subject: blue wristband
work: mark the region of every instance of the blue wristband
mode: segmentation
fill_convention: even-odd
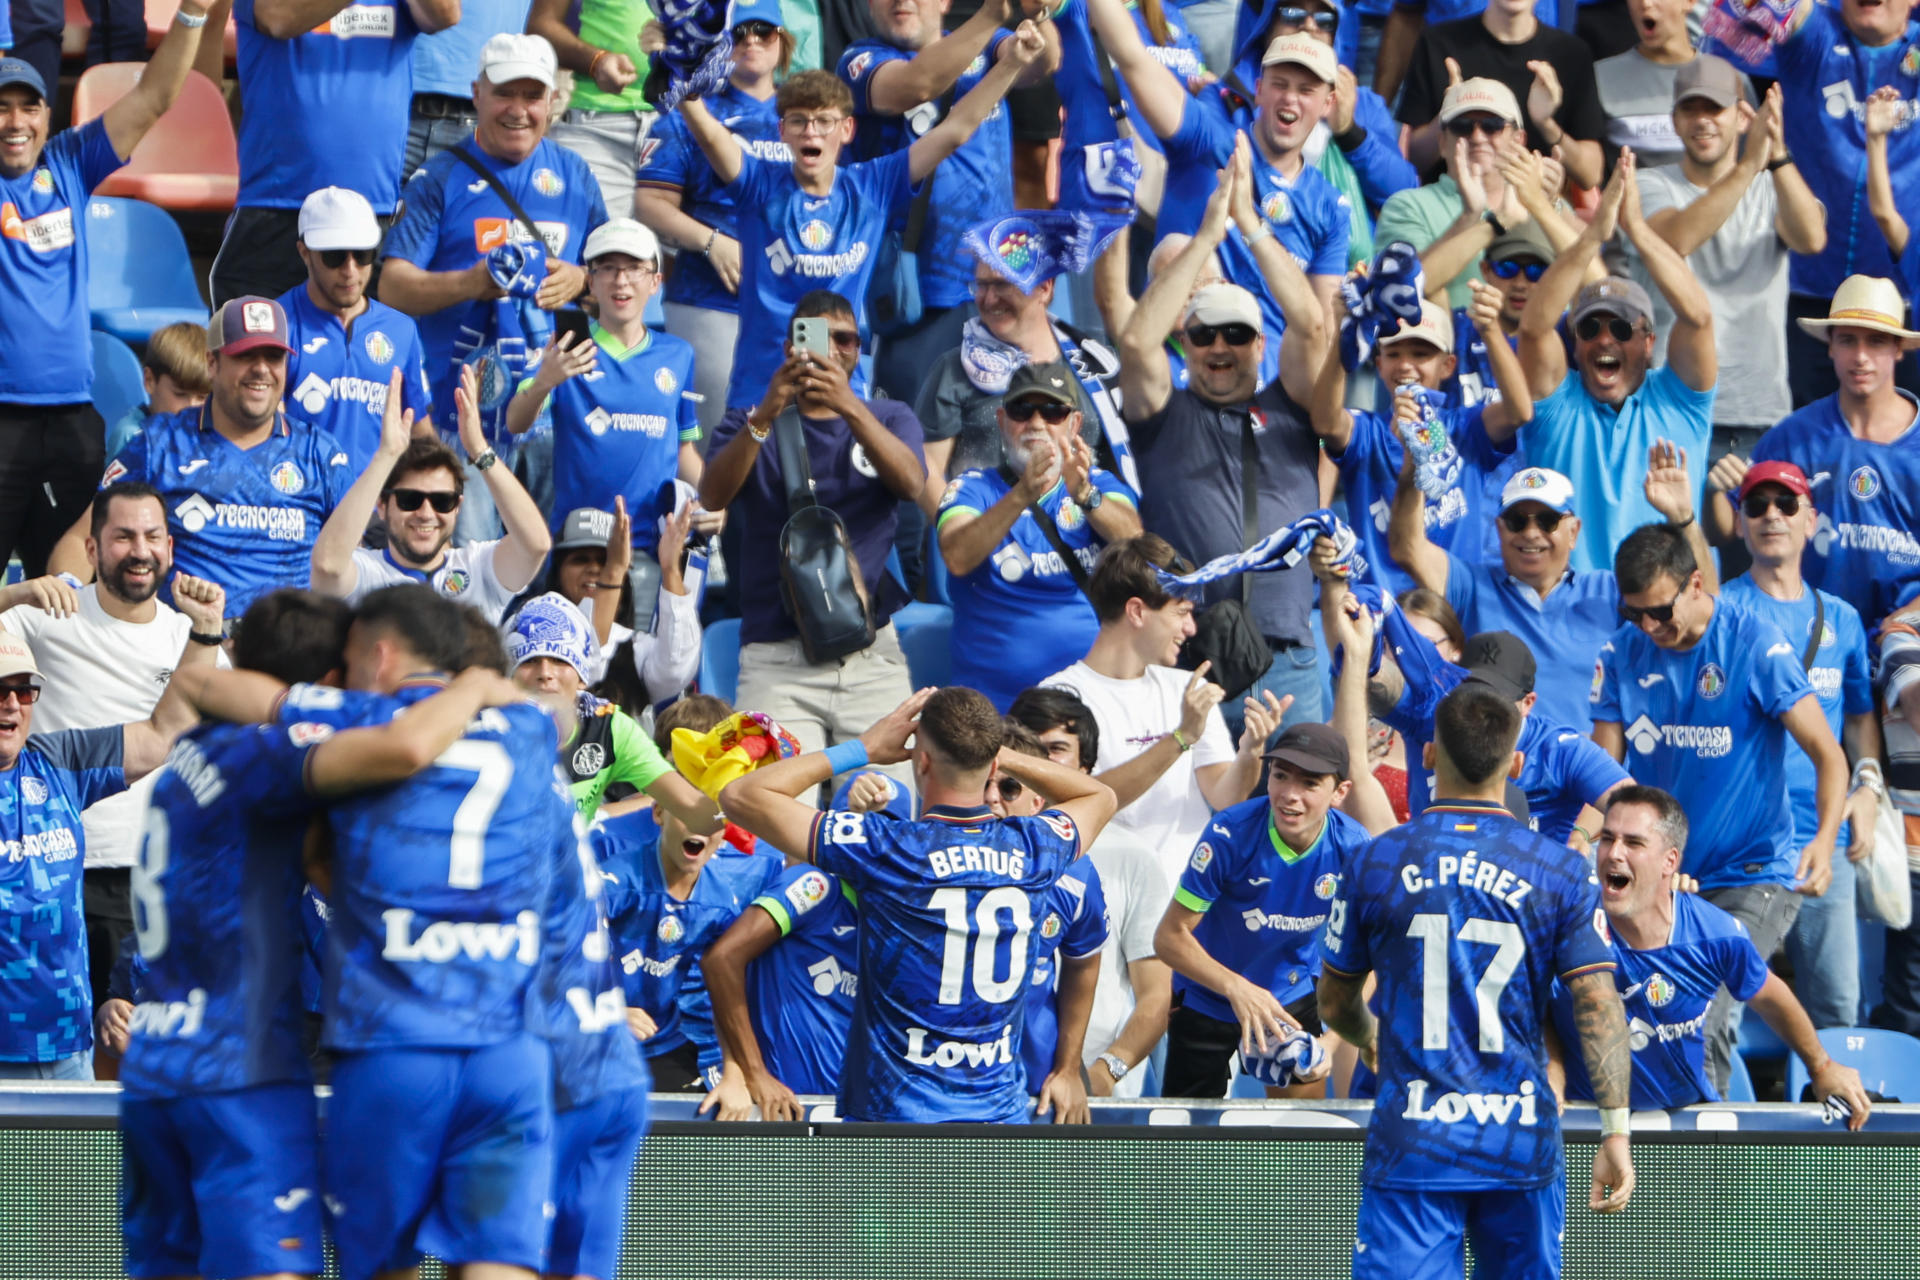
[[[825,749],[824,754],[835,776],[866,766],[869,762],[868,752],[863,742],[856,738]]]

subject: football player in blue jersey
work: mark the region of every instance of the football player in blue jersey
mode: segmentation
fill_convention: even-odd
[[[302,852],[307,816],[329,796],[401,780],[432,764],[482,708],[518,700],[517,690],[493,673],[472,670],[403,719],[335,734],[327,725],[298,720],[286,725],[207,723],[176,742],[154,788],[132,880],[138,953],[126,1052],[122,1062],[123,1220],[129,1273],[134,1276],[318,1274],[322,1265],[317,1131],[300,996]],[[305,591],[277,590],[248,608],[232,655],[243,672],[263,672],[274,684],[338,681],[351,611],[344,603]]]
[[[1544,1026],[1552,980],[1559,976],[1575,1003],[1575,1031],[1601,1111],[1602,1140],[1596,1154],[1589,1205],[1600,1213],[1624,1209],[1634,1185],[1628,1138],[1630,1051],[1597,881],[1580,855],[1525,829],[1499,805],[1505,779],[1518,770],[1519,713],[1510,700],[1477,683],[1466,683],[1441,702],[1427,756],[1436,776],[1436,803],[1420,816],[1375,838],[1349,860],[1329,912],[1318,992],[1321,1016],[1379,1073],[1378,1096],[1367,1135],[1353,1269],[1356,1280],[1413,1280],[1464,1275],[1463,1236],[1471,1239],[1483,1270],[1496,1258],[1497,1275],[1536,1278],[1559,1276],[1565,1187],[1558,1112],[1548,1078]],[[1378,1023],[1362,995],[1370,971],[1377,979]]]
[[[1112,816],[1116,802],[1109,787],[1048,760],[1004,751],[1002,721],[983,694],[958,687],[917,693],[853,741],[763,767],[728,785],[719,797],[729,819],[780,847],[798,850],[854,887],[860,901],[860,971],[889,979],[861,983],[839,1099],[839,1114],[850,1120],[900,1122],[1018,1122],[1033,1114],[1022,1057],[1022,998],[1029,976],[1030,939],[1046,892]],[[815,810],[797,798],[835,775],[870,763],[883,766],[910,760],[924,808],[921,820],[906,822],[881,814]],[[981,800],[987,786],[1005,772],[1049,797],[1051,807],[1034,818],[996,819]],[[1045,1115],[1067,1091],[1058,1071],[1042,1085],[1038,1110]]]
[[[1806,1064],[1816,1101],[1838,1095],[1847,1105],[1849,1129],[1859,1130],[1868,1118],[1870,1103],[1856,1071],[1833,1060],[1821,1046],[1810,1018],[1785,981],[1771,972],[1741,922],[1695,894],[1675,892],[1674,883],[1687,841],[1688,822],[1676,799],[1655,787],[1631,786],[1616,792],[1607,808],[1596,856],[1603,904],[1608,917],[1633,1056],[1631,1099],[1633,1108],[1670,1108],[1721,1099],[1705,1072],[1705,1026],[1710,1005],[1723,988],[1753,1009]],[[1591,1101],[1594,1091],[1581,1060],[1564,1060],[1566,1098]],[[1555,984],[1554,1028],[1563,1037],[1573,1035],[1573,1003],[1564,987]]]
[[[1289,725],[1263,754],[1269,769],[1267,793],[1216,814],[1194,849],[1156,933],[1156,949],[1176,972],[1163,1091],[1168,1097],[1226,1097],[1232,1054],[1241,1053],[1244,1070],[1252,1071],[1259,1059],[1273,1057],[1300,1032],[1317,1039],[1324,1033],[1314,988],[1319,968],[1319,940],[1345,864],[1371,837],[1363,823],[1337,808],[1351,792],[1349,751],[1339,732],[1325,724]],[[1328,1059],[1311,1053],[1285,1086],[1268,1084],[1269,1096],[1321,1097]]]

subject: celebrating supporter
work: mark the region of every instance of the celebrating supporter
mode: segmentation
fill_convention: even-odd
[[[1365,826],[1337,808],[1350,789],[1348,751],[1337,732],[1325,724],[1296,724],[1284,730],[1262,757],[1269,767],[1267,793],[1218,813],[1193,849],[1156,934],[1157,951],[1176,971],[1163,1093],[1173,1097],[1225,1097],[1233,1054],[1238,1050],[1242,1069],[1264,1081],[1270,1097],[1321,1097],[1329,1062],[1313,987],[1318,971],[1318,948],[1327,910],[1348,857],[1371,837]]]
[[[485,444],[476,407],[478,378],[470,365],[463,370],[455,410],[461,442],[490,491],[509,531],[503,539],[451,546],[466,485],[466,470],[451,450],[437,439],[412,436],[412,414],[399,408],[398,372],[393,373],[377,450],[321,529],[311,556],[311,584],[315,590],[356,601],[374,590],[408,581],[424,582],[499,624],[513,598],[530,583],[548,551],[550,539],[531,497]],[[358,545],[371,515],[377,514],[386,532],[386,545],[379,552]]]
[[[307,269],[307,279],[278,299],[288,318],[290,345],[286,382],[288,396],[304,419],[328,432],[347,450],[353,475],[359,476],[370,463],[380,442],[382,416],[393,372],[401,373],[401,398],[420,434],[430,429],[430,396],[419,333],[414,320],[366,294],[382,232],[367,199],[353,191],[331,186],[310,194],[300,208],[298,252]]]
[[[638,700],[648,705],[669,700],[692,683],[699,667],[702,631],[698,614],[699,600],[684,571],[683,559],[695,504],[687,502],[680,513],[666,522],[657,547],[660,563],[659,589],[650,629],[642,631],[626,624],[632,621],[631,585],[627,572],[633,552],[623,504],[617,499],[614,513],[584,507],[568,513],[560,528],[546,585],[592,620],[599,650],[609,658],[606,671],[593,677],[596,684],[604,674],[624,682],[621,666],[630,667],[640,684]],[[622,650],[628,655],[625,664],[612,661]]]
[[[204,403],[210,390],[205,344],[205,325],[180,320],[154,331],[140,360],[145,401],[132,409],[116,423],[108,424],[106,452],[109,457],[117,453],[154,418],[167,416]]]
[[[35,713],[41,734],[116,725],[152,714],[172,672],[181,664],[220,661],[224,595],[212,583],[173,582],[178,611],[155,598],[172,571],[172,548],[160,495],[146,485],[120,481],[96,498],[86,548],[96,581],[75,591],[58,577],[31,580],[0,590],[0,626],[28,643],[45,679]],[[142,815],[153,790],[150,778],[85,809],[84,917],[92,993],[96,1008],[106,999],[108,977],[134,924],[130,885]]]
[[[1171,1000],[1171,970],[1155,953],[1155,930],[1171,891],[1157,853],[1126,829],[1109,822],[1086,853],[1098,873],[1109,925],[1082,1052],[1091,1096],[1140,1097],[1144,1091],[1147,1059],[1166,1030]],[[1055,763],[1092,774],[1099,754],[1099,729],[1091,711],[1076,695],[1059,688],[1030,688],[1016,697],[1008,717],[1033,732]]]
[[[1623,146],[1633,148],[1645,176],[1657,166],[1677,166],[1685,154],[1683,133],[1673,111],[1681,99],[1675,84],[1682,75],[1698,76],[1697,28],[1691,15],[1698,9],[1679,0],[1627,0],[1637,39],[1635,47],[1596,62],[1594,70],[1597,97],[1606,120],[1603,146],[1609,172]],[[1736,78],[1736,98],[1749,96],[1743,77]]]
[[[1602,649],[1593,702],[1593,736],[1641,782],[1667,790],[1686,806],[1695,835],[1684,868],[1711,902],[1742,922],[1763,955],[1771,954],[1791,929],[1802,896],[1826,892],[1846,800],[1847,762],[1800,662],[1803,642],[1790,642],[1773,623],[1707,593],[1688,538],[1670,525],[1653,525],[1631,533],[1615,557],[1625,624]],[[1787,780],[1789,738],[1812,759],[1818,829],[1804,845],[1797,841]],[[1712,1006],[1707,1026],[1707,1062],[1717,1089],[1725,1089],[1739,1012],[1723,997]]]
[[[403,185],[434,156],[467,138],[478,124],[472,90],[473,72],[485,43],[495,35],[520,31],[525,28],[530,0],[461,0],[459,19],[454,25],[414,39],[410,61],[412,98],[405,156],[401,170]]]
[[[291,418],[282,409],[289,344],[286,315],[276,302],[258,297],[234,299],[216,312],[206,331],[213,392],[206,404],[152,422],[107,465],[101,487],[127,480],[148,484],[162,495],[177,566],[186,574],[218,582],[225,588],[228,619],[237,619],[253,599],[274,587],[306,579],[312,547],[325,520],[345,495],[351,479],[349,460],[340,444],[322,430]],[[91,525],[91,507],[62,541],[54,569],[85,573],[84,537]],[[163,585],[162,600],[172,599]]]
[[[1835,1061],[1821,1046],[1807,1012],[1784,980],[1772,973],[1741,922],[1696,894],[1675,892],[1674,881],[1683,859],[1690,824],[1676,799],[1655,787],[1633,786],[1613,794],[1595,853],[1603,904],[1614,939],[1612,950],[1633,1046],[1632,1105],[1636,1111],[1718,1101],[1722,1095],[1704,1071],[1706,1010],[1724,992],[1760,1015],[1807,1067],[1814,1101],[1842,1098],[1848,1107],[1848,1129],[1859,1130],[1872,1108],[1857,1071]],[[1555,1065],[1565,1072],[1562,1097],[1590,1101],[1594,1092],[1584,1061],[1558,1048],[1577,1037],[1572,997],[1556,982],[1553,1003]]]
[[[1879,798],[1862,776],[1878,776],[1882,737],[1874,705],[1867,641],[1857,610],[1839,598],[1806,585],[1800,566],[1817,521],[1806,476],[1790,463],[1769,462],[1749,468],[1737,496],[1742,508],[1735,522],[1752,559],[1751,571],[1726,583],[1720,597],[1772,623],[1793,643],[1834,738],[1843,743],[1854,772],[1845,820],[1837,836],[1828,891],[1804,902],[1786,942],[1799,1000],[1817,1028],[1854,1025],[1860,1005],[1860,992],[1854,861],[1871,853]],[[1805,847],[1818,835],[1817,780],[1813,762],[1797,742],[1788,746],[1787,783],[1795,845]]]
[[[1497,292],[1498,339],[1511,350],[1517,350],[1519,320],[1535,283],[1557,256],[1556,243],[1548,238],[1542,220],[1530,216],[1527,221],[1490,241],[1480,261],[1479,282]],[[1457,370],[1443,386],[1450,405],[1472,406],[1498,395],[1492,356],[1495,332],[1482,333],[1471,304],[1465,308],[1455,308],[1452,313]],[[1565,241],[1570,245],[1578,233],[1568,228]],[[1478,294],[1469,279],[1470,297]],[[1429,296],[1437,296],[1429,282]],[[1516,460],[1524,456],[1516,450]]]
[[[0,193],[14,212],[6,222],[14,230],[0,239],[0,288],[10,305],[0,307],[0,432],[9,443],[0,457],[0,561],[18,554],[27,577],[42,575],[56,543],[70,527],[95,484],[103,457],[101,416],[89,402],[93,379],[88,305],[89,263],[83,220],[92,191],[125,162],[179,96],[196,54],[207,10],[195,0],[184,0],[138,84],[92,121],[50,137],[54,104],[42,73],[17,58],[0,58],[0,113],[7,121],[8,140],[0,150]]]
[[[394,215],[401,193],[412,89],[410,54],[416,35],[452,26],[460,17],[460,0],[234,0],[233,18],[238,34],[238,78],[248,109],[241,114],[238,132],[240,182],[237,206],[229,219],[209,277],[215,307],[242,295],[279,296],[301,283],[298,212],[310,193],[332,185],[360,192],[379,216]]]
[[[838,294],[818,290],[803,297],[792,314],[784,358],[750,411],[731,408],[713,438],[699,496],[709,510],[731,509],[743,532],[743,545],[768,549],[734,567],[742,592],[739,702],[774,717],[805,745],[822,746],[850,740],[910,691],[904,657],[889,619],[905,601],[899,582],[885,568],[901,503],[917,499],[925,482],[920,426],[906,406],[894,400],[865,400],[850,384],[860,355],[854,305]],[[805,485],[812,502],[833,511],[843,526],[865,595],[857,603],[871,625],[871,642],[830,658],[809,661],[809,641],[784,593],[781,557],[772,553],[792,512],[792,493]],[[806,319],[819,323],[830,343],[832,356],[800,349],[795,334]],[[789,458],[805,460],[807,476],[788,476]],[[783,447],[775,437],[790,432],[797,438]]]
[[[1141,533],[1136,496],[1119,480],[1095,466],[1082,434],[1075,377],[1064,363],[1026,363],[1012,373],[997,413],[1005,461],[993,470],[968,470],[950,485],[939,512],[939,546],[948,568],[954,608],[953,680],[983,692],[1002,710],[1023,690],[1086,653],[1100,628],[1085,587],[1100,548]]]
[[[701,397],[696,413],[702,432],[711,433],[725,411],[734,353],[740,334],[739,291],[744,263],[734,199],[687,131],[685,120],[675,113],[654,123],[639,161],[634,215],[677,253],[662,294],[667,331],[692,346],[698,353],[692,389]],[[774,161],[791,161],[776,105],[776,78],[800,67],[792,65],[795,43],[776,0],[737,0],[732,9],[733,68],[725,88],[707,99],[708,108],[748,153]]]
[[[632,217],[636,170],[658,118],[644,95],[645,58],[640,48],[641,32],[650,16],[649,6],[629,0],[587,0],[570,4],[562,0],[535,0],[528,12],[525,30],[553,47],[558,67],[574,73],[567,115],[552,124],[552,141],[583,158],[592,173],[608,216]]]

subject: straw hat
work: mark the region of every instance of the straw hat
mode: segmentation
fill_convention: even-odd
[[[1844,280],[1833,297],[1828,318],[1802,318],[1797,322],[1805,332],[1824,341],[1828,330],[1841,326],[1860,328],[1889,334],[1900,338],[1904,350],[1920,349],[1920,333],[1905,329],[1901,323],[1905,308],[1897,286],[1889,280],[1856,274]]]

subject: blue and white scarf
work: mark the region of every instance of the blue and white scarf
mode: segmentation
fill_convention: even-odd
[[[1268,534],[1245,551],[1214,558],[1188,574],[1176,574],[1160,569],[1157,575],[1162,588],[1174,595],[1198,600],[1210,584],[1247,572],[1270,572],[1290,568],[1299,563],[1321,537],[1332,538],[1337,548],[1335,566],[1347,569],[1352,576],[1363,576],[1367,568],[1354,532],[1329,509],[1322,508]]]
[[[683,100],[703,98],[723,90],[732,72],[731,5],[724,0],[654,0],[653,6],[667,37],[663,49],[650,57],[651,66],[643,88],[643,95],[661,114],[671,113]]]
[[[1368,274],[1352,272],[1341,282],[1340,291],[1347,313],[1341,324],[1339,347],[1343,367],[1350,373],[1357,371],[1371,357],[1378,340],[1396,335],[1402,322],[1417,326],[1422,316],[1423,272],[1417,251],[1404,241],[1393,241],[1378,251]]]

